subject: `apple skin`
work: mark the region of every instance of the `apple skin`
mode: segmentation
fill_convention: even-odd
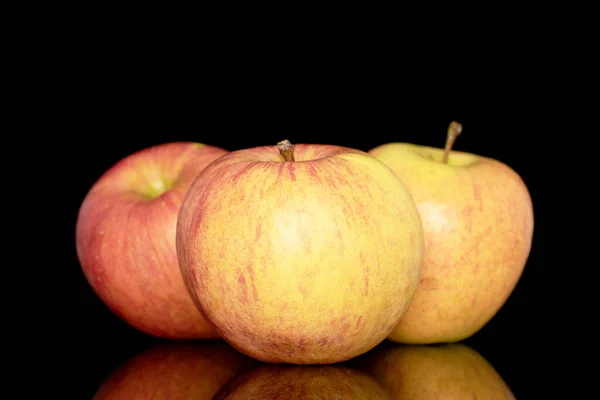
[[[442,163],[443,149],[404,143],[387,143],[367,152],[387,164],[407,186],[419,210],[425,236],[425,256],[419,288],[407,313],[390,335],[389,340],[405,343],[422,344],[459,341],[471,336],[488,323],[504,304],[516,286],[522,274],[531,249],[534,222],[532,202],[527,187],[517,173],[502,162],[482,156],[456,151],[450,153],[448,164]]]
[[[414,399],[425,400],[434,399],[453,400],[472,399],[503,400],[516,399],[506,383],[489,362],[473,349],[463,344],[419,345],[409,345],[386,342],[390,344],[379,347],[364,356],[352,361],[362,370],[370,374],[377,382],[390,391],[396,399],[410,400]]]
[[[97,390],[92,400],[135,400],[158,399],[180,399],[209,400],[231,379],[238,374],[254,367],[258,362],[238,352],[222,341],[216,341],[212,343],[206,342],[196,344],[180,343],[172,343],[156,345],[133,357],[117,368],[107,377]]]
[[[309,364],[327,364],[345,360],[367,351],[385,339],[408,308],[418,284],[423,256],[423,234],[418,212],[410,195],[396,175],[380,161],[359,150],[329,145],[300,144],[295,146],[295,162],[285,162],[275,146],[265,146],[231,152],[208,166],[191,185],[182,204],[177,229],[177,250],[184,281],[198,307],[223,338],[239,350],[259,360],[272,363]]]
[[[366,373],[358,370],[339,365],[299,366],[281,365],[264,365],[240,374],[223,386],[219,392],[215,395],[214,400],[237,400],[304,399],[335,399],[394,400],[391,394]]]
[[[185,287],[178,264],[175,239],[178,213],[187,189],[194,179],[210,162],[227,153],[224,149],[199,143],[183,142],[173,142],[143,149],[122,159],[105,172],[93,185],[81,204],[76,224],[76,247],[77,255],[85,277],[94,291],[113,313],[135,328],[150,335],[170,339],[204,339],[219,337],[216,332],[197,310]]]

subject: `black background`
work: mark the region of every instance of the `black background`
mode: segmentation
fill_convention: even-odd
[[[91,185],[118,160],[145,147],[174,141],[189,140],[219,146],[231,151],[248,147],[273,144],[286,138],[295,143],[326,143],[352,147],[366,151],[383,143],[399,141],[442,147],[449,122],[456,119],[465,127],[453,148],[499,159],[514,168],[524,180],[533,199],[535,223],[533,245],[524,273],[511,297],[489,324],[465,342],[481,353],[498,371],[520,399],[539,392],[549,360],[545,334],[552,326],[549,288],[556,270],[545,254],[545,232],[548,216],[544,199],[549,168],[542,170],[539,162],[548,152],[541,137],[547,136],[548,105],[553,95],[540,73],[544,66],[529,49],[500,48],[500,52],[476,49],[466,54],[450,42],[447,49],[420,51],[411,56],[365,46],[360,55],[347,47],[343,55],[333,47],[312,51],[299,44],[292,49],[275,46],[259,52],[249,42],[205,55],[203,46],[192,49],[158,41],[113,40],[107,45],[102,37],[92,35],[61,52],[64,61],[43,79],[48,88],[39,99],[53,108],[45,117],[56,133],[51,139],[55,172],[69,180],[53,184],[61,185],[60,204],[63,208],[58,260],[60,267],[52,274],[53,290],[52,299],[58,302],[53,318],[62,356],[68,358],[69,387],[86,399],[116,366],[156,340],[132,329],[112,314],[93,293],[82,273],[75,252],[75,225],[78,209]]]

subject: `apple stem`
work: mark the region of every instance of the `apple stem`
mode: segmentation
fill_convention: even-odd
[[[288,140],[287,139],[277,143],[277,148],[279,151],[281,155],[286,162],[293,162],[295,161],[293,152],[294,148],[293,144]]]
[[[452,147],[456,139],[462,131],[462,125],[456,121],[452,121],[449,126],[447,132],[447,137],[442,162],[447,164],[449,155]]]

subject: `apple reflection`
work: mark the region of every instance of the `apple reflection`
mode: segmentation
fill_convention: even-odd
[[[248,369],[258,362],[238,352],[224,342],[220,341],[206,343],[172,343],[156,345],[135,356],[116,369],[101,385],[92,400],[120,400],[179,399],[210,400],[221,387],[237,374]]]
[[[391,394],[366,373],[340,364],[322,365],[305,365],[263,364],[258,367],[237,376],[228,383],[215,395],[214,400],[234,400],[239,399],[250,400],[289,399],[333,399],[377,400],[382,399],[393,400]]]
[[[426,400],[431,399],[447,400],[460,399],[477,399],[496,400],[515,399],[514,395],[499,374],[483,356],[470,347],[463,344],[421,345],[407,345],[387,343],[352,361],[352,363],[371,375],[379,383],[391,392],[395,399],[409,400],[414,399]]]

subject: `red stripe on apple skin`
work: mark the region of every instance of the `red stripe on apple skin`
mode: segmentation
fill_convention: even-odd
[[[247,174],[249,170],[255,166],[256,166],[256,163],[252,162],[250,162],[242,167],[232,178],[234,185],[238,182],[240,178]]]
[[[294,172],[295,170],[295,163],[288,163],[288,170],[289,170],[292,181],[296,181],[296,176]]]
[[[242,289],[241,292],[242,293],[241,300],[242,302],[247,304],[248,302],[247,286],[246,283],[244,276],[240,273],[238,278],[238,282],[240,283]]]
[[[358,330],[360,326],[360,322],[361,322],[363,316],[361,315],[357,318],[356,322],[355,329]]]
[[[312,164],[307,164],[305,170],[312,178],[314,178],[317,183],[321,183],[321,179],[319,175],[317,170],[316,165],[311,163]]]
[[[121,160],[103,174],[89,191],[81,205],[76,226],[76,249],[85,276],[94,291],[115,314],[134,327],[151,335],[175,339],[214,338],[219,335],[202,317],[189,297],[179,270],[175,244],[176,223],[179,207],[184,197],[185,192],[197,174],[215,159],[227,153],[227,150],[206,146],[200,147],[193,143],[172,143],[142,150]],[[140,193],[151,179],[162,179],[175,186],[152,199]]]
[[[260,221],[256,223],[257,224],[255,232],[255,242],[259,242],[260,238],[262,234],[262,225]]]
[[[252,286],[253,296],[254,301],[258,301],[258,294],[255,282],[254,273],[254,271],[251,264],[248,264],[247,267],[248,276],[250,277],[251,282]]]
[[[283,171],[285,166],[286,165],[282,163],[278,165],[277,177],[278,181],[283,175]]]
[[[205,207],[200,204],[206,204],[207,197],[209,196],[214,187],[219,187],[222,183],[223,179],[217,175],[213,174],[208,181],[204,180],[204,189],[197,199],[190,199],[193,205],[187,208],[191,209],[194,215],[193,219],[194,223],[192,230],[194,232],[200,232],[201,228],[200,227],[204,219],[205,211]],[[217,169],[219,164],[217,160],[214,169]],[[188,201],[187,197],[184,201]],[[187,246],[184,243],[183,246]]]

